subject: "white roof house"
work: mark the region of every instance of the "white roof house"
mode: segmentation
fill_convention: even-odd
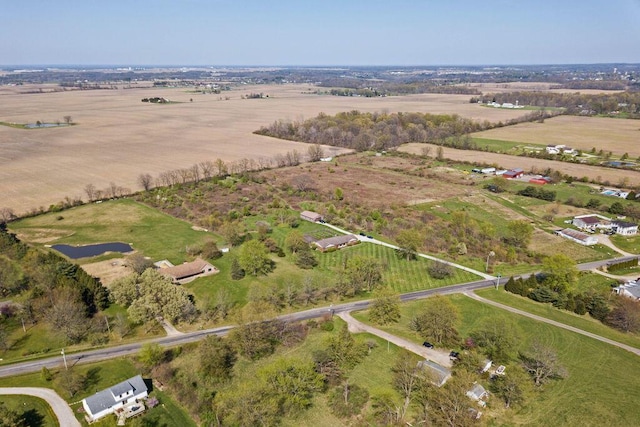
[[[633,223],[618,220],[614,220],[612,223],[612,227],[617,234],[626,236],[635,235],[638,233],[638,225]]]
[[[92,422],[113,413],[118,409],[130,404],[134,403],[138,400],[148,396],[148,389],[140,374],[134,377],[110,387],[82,400],[82,404],[87,416],[88,420]]]
[[[614,292],[620,295],[626,296],[640,301],[640,281],[630,281],[626,283],[618,286],[614,288]]]

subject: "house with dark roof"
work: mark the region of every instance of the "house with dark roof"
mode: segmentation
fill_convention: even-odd
[[[319,240],[313,242],[312,244],[319,250],[323,252],[345,248],[345,247],[354,245],[359,243],[359,239],[353,234],[349,234],[347,235],[342,235]]]
[[[638,232],[638,225],[630,222],[623,221],[617,220],[611,222],[612,229],[617,234],[627,236],[636,235]]]
[[[612,223],[610,219],[606,217],[600,215],[594,214],[589,215],[582,215],[574,217],[572,221],[573,225],[582,230],[594,231],[597,229],[604,229],[608,230],[612,228]]]
[[[199,277],[218,273],[220,271],[211,264],[199,258],[191,262],[187,262],[176,266],[171,265],[163,268],[159,268],[158,272],[163,275],[170,278],[175,283],[184,283],[192,279]],[[164,265],[167,265],[165,261]]]
[[[139,399],[145,399],[148,395],[148,389],[140,374],[99,392],[82,400],[82,404],[88,421],[92,422],[104,417],[115,412],[119,409],[129,405],[135,404]]]

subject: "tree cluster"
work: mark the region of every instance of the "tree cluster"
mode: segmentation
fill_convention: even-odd
[[[536,198],[547,201],[554,201],[556,198],[556,191],[546,190],[541,187],[527,186],[526,188],[517,192],[518,195],[529,197]]]

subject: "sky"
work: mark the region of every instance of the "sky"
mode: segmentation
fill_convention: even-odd
[[[0,7],[0,65],[201,65],[212,66],[235,65],[503,65],[597,63],[640,63],[640,0],[270,0],[5,0]]]

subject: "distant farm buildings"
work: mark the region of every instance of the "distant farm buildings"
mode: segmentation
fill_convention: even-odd
[[[630,222],[619,220],[612,220],[599,214],[591,214],[587,215],[584,215],[573,217],[572,224],[581,230],[590,232],[594,232],[597,230],[609,231],[609,232],[621,235],[628,236],[636,235],[638,232],[638,225]]]
[[[321,222],[324,220],[322,215],[318,213],[310,211],[304,211],[300,213],[300,218],[307,221],[314,222]]]
[[[565,145],[556,145],[550,144],[552,145],[547,145],[545,148],[546,153],[551,154],[563,154],[576,155],[577,151]]]
[[[583,245],[588,246],[594,245],[598,243],[597,237],[592,235],[588,234],[572,229],[567,228],[562,230],[557,231],[556,234],[562,237]]]
[[[360,242],[356,235],[351,234],[346,235],[342,235],[318,240],[311,241],[311,245],[322,252],[332,251],[355,245]]]

